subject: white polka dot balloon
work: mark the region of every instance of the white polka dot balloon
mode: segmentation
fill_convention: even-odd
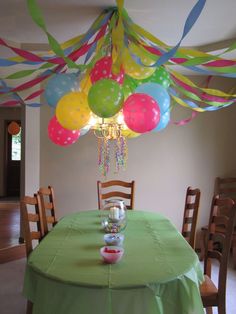
[[[122,84],[124,80],[124,72],[122,68],[120,72],[121,73],[116,74],[112,73],[112,62],[113,64],[112,57],[110,56],[106,56],[97,61],[94,66],[90,74],[91,82],[94,83],[102,79],[108,78],[116,81],[117,83]]]
[[[51,141],[56,144],[60,146],[68,146],[75,143],[78,139],[80,136],[80,131],[78,130],[69,130],[62,127],[55,116],[49,121],[48,128],[48,135]]]

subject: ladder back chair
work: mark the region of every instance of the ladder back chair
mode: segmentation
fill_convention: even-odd
[[[123,200],[126,200],[125,204],[128,210],[129,209],[134,209],[134,201],[135,185],[135,181],[128,182],[117,180],[113,180],[105,182],[97,181],[98,203],[98,208],[103,210],[104,206],[104,200],[108,200],[114,198],[119,198]]]
[[[195,248],[196,229],[198,214],[200,200],[200,196],[201,194],[200,189],[196,188],[188,187],[186,193],[184,212],[182,228],[182,234],[186,241],[191,245],[194,250]]]
[[[226,290],[227,270],[231,239],[234,227],[234,221],[236,213],[236,208],[232,199],[228,198],[219,198],[218,195],[213,197],[207,233],[206,250],[204,260],[204,275],[205,281],[201,284],[200,289],[203,305],[206,309],[206,314],[212,314],[212,307],[218,307],[218,314],[226,314],[225,300]],[[216,287],[211,278],[212,260],[217,260],[219,264],[218,285]],[[224,225],[225,232],[223,233],[217,231],[217,227]],[[225,212],[220,214],[219,208],[224,206]],[[220,244],[219,246],[214,245],[216,242]]]
[[[55,226],[57,222],[56,214],[55,197],[54,190],[52,186],[48,186],[47,188],[41,187],[38,192],[38,194],[39,194],[42,206],[43,218],[44,229],[44,233],[47,234],[50,228],[51,227]]]
[[[230,197],[236,204],[236,178],[232,177],[224,178],[218,177],[215,179],[214,190],[214,195],[219,195],[220,198]],[[233,260],[234,268],[236,268],[236,226],[234,226],[234,229],[231,242],[231,248],[233,255]],[[204,244],[206,241],[207,226],[205,226],[201,228],[201,255],[200,259],[204,259]],[[224,233],[224,227],[223,225],[221,226],[217,226],[219,232]],[[219,212],[224,213],[224,206],[219,207]]]
[[[26,252],[27,258],[33,249],[33,240],[41,241],[44,235],[43,220],[42,214],[42,210],[40,198],[38,194],[34,194],[34,197],[26,196],[20,201],[20,205],[21,215],[23,223],[23,230],[25,242],[26,250]]]

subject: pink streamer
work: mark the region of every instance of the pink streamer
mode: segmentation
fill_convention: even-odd
[[[37,91],[29,95],[29,96],[24,99],[25,101],[33,99],[41,95],[44,91],[44,89],[41,89]]]
[[[216,60],[214,61],[213,61],[203,64],[204,66],[219,67],[224,67],[236,65],[236,61],[230,60]]]
[[[178,121],[174,122],[176,121],[171,121],[171,123],[177,125],[177,126],[181,126],[185,125],[190,122],[197,116],[197,112],[196,111],[192,111],[191,117],[189,118]]]
[[[200,94],[202,95],[198,95],[198,92],[193,88],[176,78],[172,73],[171,75],[172,79],[181,86],[185,89],[192,93],[193,93],[202,99],[210,101],[215,101],[223,103],[227,103],[228,102],[232,100],[227,99],[227,100],[221,97],[207,94],[205,93]]]
[[[1,103],[1,106],[10,106],[8,107],[13,106],[14,106],[20,103],[20,101],[16,100],[11,100]]]

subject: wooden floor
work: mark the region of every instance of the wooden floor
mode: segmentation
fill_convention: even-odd
[[[25,249],[24,244],[19,244],[20,230],[20,211],[18,202],[7,202],[5,203],[1,202],[0,205],[0,263],[7,262],[25,256]]]

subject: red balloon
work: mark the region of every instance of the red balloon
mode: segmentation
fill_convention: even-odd
[[[116,74],[118,75],[112,73],[112,57],[108,56],[105,56],[96,62],[90,74],[90,76],[92,83],[94,83],[99,80],[102,79],[108,78],[112,79],[116,81],[120,84],[122,85],[124,80],[124,71],[122,68],[119,74]]]
[[[55,116],[49,121],[48,128],[48,135],[52,142],[58,145],[63,146],[67,146],[72,144],[76,142],[80,135],[80,131],[78,130],[69,130],[62,127]]]
[[[148,132],[152,130],[156,127],[160,120],[160,109],[155,99],[150,96],[146,94],[138,93],[134,93],[127,98],[124,104],[123,109],[124,120],[129,129],[135,132],[140,133],[144,133]]]

